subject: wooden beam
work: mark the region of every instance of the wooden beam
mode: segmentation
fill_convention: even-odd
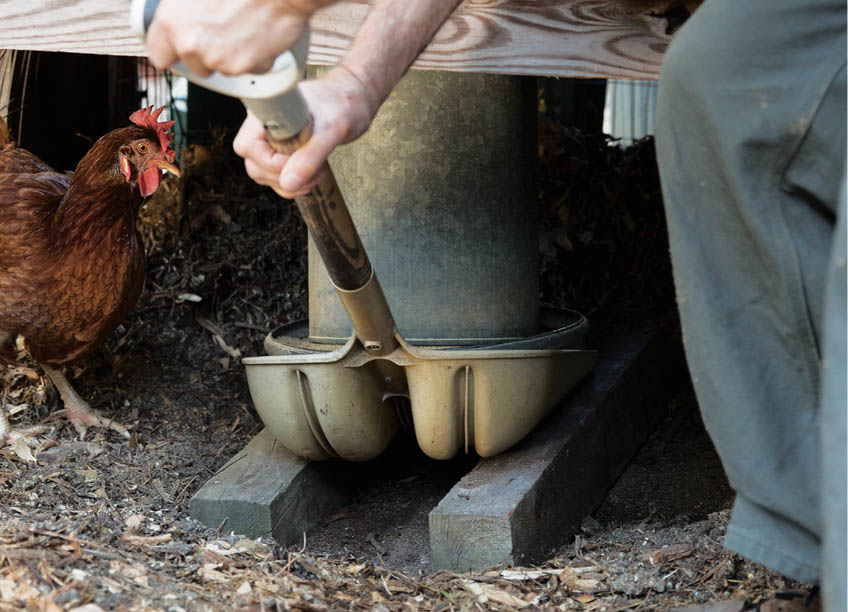
[[[610,487],[664,414],[667,400],[685,365],[679,339],[669,342],[668,337],[631,332],[600,347],[602,357],[593,374],[519,445],[493,458],[484,459],[454,486],[429,515],[431,558],[434,569],[479,570],[498,565],[520,565],[540,561],[571,540],[582,520],[598,506]]]
[[[273,537],[283,545],[301,542],[304,534],[318,523],[330,509],[343,504],[350,495],[344,469],[332,462],[313,463],[292,454],[279,444],[269,430],[263,429],[192,497],[189,512],[192,517],[211,527],[216,527],[224,523],[225,530],[252,537]]]
[[[416,63],[416,68],[475,72],[580,77],[657,78],[662,55],[671,37],[666,33],[685,17],[689,0],[551,0],[544,2],[528,2],[520,0],[466,0],[448,20]],[[130,0],[31,0],[25,2],[0,2],[0,48],[41,50],[120,55],[145,55],[144,46],[130,33],[127,23]],[[347,0],[322,10],[312,20],[313,33],[309,57],[310,64],[334,64],[343,55],[369,8],[369,0]]]
[[[670,40],[667,18],[663,16],[670,2],[666,0],[634,2],[619,0],[550,0],[546,2],[524,2],[520,0],[466,0],[447,21],[415,64],[415,68],[505,74],[571,77],[655,79],[658,75],[663,54]],[[310,48],[309,63],[334,65],[347,48],[368,9],[368,2],[343,2],[327,8],[313,22],[314,39]]]

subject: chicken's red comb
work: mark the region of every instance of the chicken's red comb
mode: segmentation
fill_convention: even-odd
[[[154,130],[158,135],[162,152],[168,160],[173,160],[176,154],[170,147],[170,143],[173,137],[173,134],[167,132],[175,123],[175,121],[165,121],[159,122],[158,118],[166,106],[160,107],[154,111],[152,105],[146,108],[140,109],[132,113],[129,118],[131,122],[143,128]]]

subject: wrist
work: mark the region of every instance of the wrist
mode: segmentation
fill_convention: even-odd
[[[346,84],[344,88],[350,106],[358,111],[356,114],[362,115],[359,120],[364,121],[367,126],[374,117],[388,94],[382,92],[378,85],[359,67],[343,59],[333,70],[338,78],[342,79]]]

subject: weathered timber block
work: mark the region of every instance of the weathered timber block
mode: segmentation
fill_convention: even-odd
[[[462,571],[477,570],[498,565],[523,564],[543,560],[551,551],[571,539],[582,521],[595,508],[664,413],[671,386],[684,366],[680,342],[663,336],[637,333],[626,336],[601,347],[602,355],[596,370],[529,436],[516,447],[493,458],[483,460],[455,486],[429,515],[430,540],[433,568]]]
[[[262,430],[192,497],[189,510],[192,517],[209,526],[216,527],[226,519],[225,530],[252,537],[272,536],[280,543],[286,545],[301,541],[303,535],[319,522],[331,508],[340,506],[348,499],[349,492],[335,462],[313,463],[294,455],[277,442],[268,429]]]
[[[414,68],[475,72],[573,77],[657,79],[662,56],[674,30],[697,4],[697,0],[560,0],[538,3],[520,0],[465,0],[449,18],[414,64]],[[30,0],[26,2],[0,2],[0,49],[25,49],[119,55],[145,55],[145,48],[130,31],[128,21],[130,0]],[[321,10],[311,19],[312,35],[308,59],[309,64],[335,64],[345,53],[369,9],[369,0],[345,0]]]

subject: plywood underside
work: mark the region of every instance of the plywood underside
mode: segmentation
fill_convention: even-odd
[[[575,77],[657,79],[662,56],[670,39],[669,33],[687,13],[694,0],[552,0],[548,2],[528,3],[521,0],[466,0],[448,20],[415,64],[416,68],[474,72]],[[0,48],[56,51],[118,55],[145,55],[144,47],[128,29],[129,0],[31,0],[0,3]],[[348,0],[324,9],[313,18],[309,64],[335,64],[345,52],[369,7],[369,2]]]

